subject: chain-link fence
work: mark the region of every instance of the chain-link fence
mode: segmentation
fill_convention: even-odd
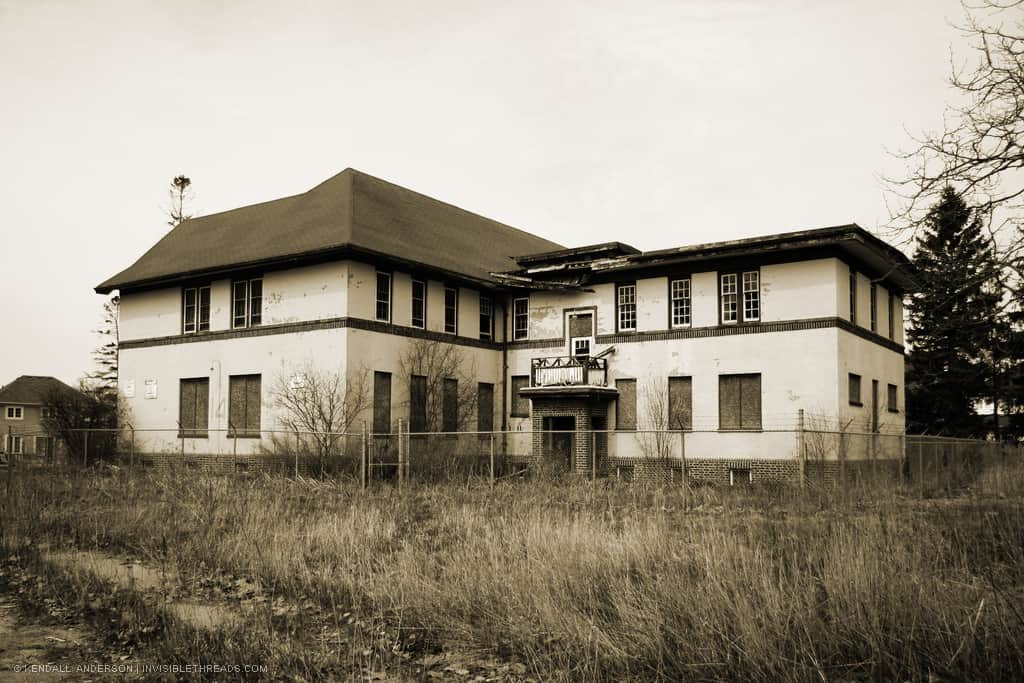
[[[1000,495],[1024,479],[1021,445],[1013,443],[884,432],[797,428],[654,430],[559,429],[536,431],[410,432],[406,422],[399,420],[395,432],[375,433],[366,428],[354,433],[329,432],[150,429],[74,429],[60,438],[34,433],[5,438],[1,466],[91,465],[104,462],[123,467],[177,467],[216,471],[268,471],[294,475],[354,479],[366,486],[385,481],[395,484],[459,481],[482,478],[492,482],[508,476],[564,476],[703,485],[791,484],[815,490],[885,490],[924,497],[969,492]]]

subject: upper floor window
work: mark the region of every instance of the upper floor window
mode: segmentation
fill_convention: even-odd
[[[529,309],[529,298],[516,298],[513,303],[513,340],[523,340],[528,339]]]
[[[261,277],[251,279],[234,281],[232,287],[232,328],[239,328],[261,325],[262,320],[262,297],[263,281]]]
[[[411,323],[413,327],[424,328],[426,315],[426,286],[425,282],[417,280],[412,280],[412,300]]]
[[[182,327],[183,333],[194,333],[198,331],[208,331],[210,327],[210,286],[205,286],[186,288],[182,289]]]
[[[445,290],[444,313],[444,330],[446,333],[457,334],[458,291],[456,288],[446,287]]]
[[[737,323],[740,319],[740,296],[742,292],[742,320],[746,322],[758,321],[760,317],[760,301],[759,270],[736,273],[721,273],[720,281],[721,323]]]
[[[870,302],[870,328],[872,332],[877,332],[877,288],[876,283],[872,282],[870,285],[870,294],[869,298]]]
[[[849,275],[849,312],[850,322],[856,324],[857,320],[857,272],[850,268]]]
[[[44,419],[52,417],[54,414],[54,408],[47,406],[43,406],[40,410],[40,416]]]
[[[691,324],[691,282],[689,278],[684,279],[672,280],[670,284],[670,297],[671,327],[687,326]]]
[[[390,273],[376,272],[376,289],[375,320],[383,322],[390,322],[391,318],[391,277]]]
[[[636,326],[637,313],[636,306],[636,284],[623,284],[616,286],[616,319],[618,331],[636,331]]]
[[[895,339],[895,298],[892,292],[888,292],[887,308],[888,338],[891,340]]]
[[[23,420],[23,406],[7,406],[6,411],[6,418],[9,420]]]
[[[491,298],[481,295],[480,300],[480,309],[479,313],[480,327],[480,339],[489,340],[493,339],[493,302]]]

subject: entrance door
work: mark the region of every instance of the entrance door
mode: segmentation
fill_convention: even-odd
[[[545,456],[549,457],[553,462],[569,471],[573,469],[573,456],[575,441],[575,417],[571,416],[544,417],[543,422],[545,449]]]

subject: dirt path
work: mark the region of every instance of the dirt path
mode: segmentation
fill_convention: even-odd
[[[83,628],[76,626],[65,626],[26,621],[18,615],[16,606],[9,596],[0,594],[0,682],[38,680],[90,680],[96,677],[73,672],[76,665],[90,663],[85,646],[89,636]],[[24,671],[18,670],[31,665],[42,667],[48,664],[53,666],[48,670]],[[70,669],[70,671],[61,671],[57,669]]]

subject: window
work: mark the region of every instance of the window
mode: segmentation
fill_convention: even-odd
[[[208,437],[209,391],[209,378],[195,378],[193,379],[181,379],[179,389],[179,438],[204,438]]]
[[[574,338],[572,341],[572,356],[577,359],[587,359],[591,354],[591,340],[588,336],[581,338]]]
[[[899,412],[897,400],[898,398],[898,392],[897,385],[893,384],[887,384],[887,408],[889,413],[897,413]]]
[[[737,274],[723,274],[720,279],[721,319],[721,323],[735,323],[738,319],[737,294]]]
[[[511,417],[529,417],[530,413],[530,401],[528,398],[521,396],[520,391],[529,386],[529,376],[511,376]]]
[[[636,284],[624,284],[616,286],[616,319],[618,331],[636,331]]]
[[[872,282],[870,285],[870,328],[872,332],[877,332],[877,288],[876,283]]]
[[[455,288],[445,287],[444,316],[444,332],[452,334],[457,334],[458,289]]]
[[[749,271],[743,273],[743,300],[744,304],[743,317],[744,321],[757,321],[760,317],[760,302],[759,271]]]
[[[40,410],[40,418],[46,419],[52,417],[54,413],[52,407],[47,406],[43,406]]]
[[[619,394],[616,404],[616,429],[621,430],[636,430],[636,425],[637,400],[636,391],[636,379],[617,379],[615,384]]]
[[[23,420],[23,406],[8,406],[6,409],[6,418],[9,420]]]
[[[238,375],[229,377],[229,438],[256,438],[260,437],[261,421],[261,375]]]
[[[516,298],[513,303],[513,340],[523,340],[528,339],[529,309],[529,298]]]
[[[425,282],[417,280],[412,280],[412,300],[411,323],[413,327],[421,328],[425,328],[426,310],[426,286]]]
[[[668,430],[692,430],[692,377],[668,377],[668,415],[669,419]]]
[[[427,377],[422,375],[412,375],[410,379],[410,402],[409,431],[415,433],[419,433],[427,431],[427,415],[426,411],[427,397]]]
[[[849,290],[850,302],[849,300],[850,309],[849,314],[851,323],[857,324],[857,273],[851,268],[849,272]]]
[[[861,376],[853,373],[849,373],[848,382],[849,404],[856,406],[862,406],[861,395]]]
[[[489,432],[493,431],[494,423],[494,385],[490,383],[478,383],[477,400],[477,431],[482,432]]]
[[[210,286],[183,288],[182,309],[182,327],[183,333],[194,333],[198,331],[208,331],[210,327]]]
[[[489,340],[493,339],[493,302],[491,298],[481,295],[480,300],[480,309],[479,313],[480,329],[480,339],[485,340]]]
[[[590,356],[592,351],[594,332],[594,314],[589,313],[569,313],[568,318],[569,350],[573,358],[585,358]]]
[[[36,455],[51,457],[54,455],[54,438],[51,436],[35,436],[35,451]]]
[[[888,292],[887,306],[888,320],[888,337],[891,341],[895,339],[895,298],[892,292]]]
[[[376,279],[375,320],[383,322],[391,322],[391,277],[390,273],[376,272]]]
[[[691,282],[689,278],[673,280],[670,283],[670,322],[672,327],[678,327],[689,326],[691,323]]]
[[[6,452],[12,454],[23,454],[23,437],[18,435],[8,434],[6,440]]]
[[[374,372],[373,391],[373,434],[386,434],[391,432],[391,374],[386,372]]]
[[[751,472],[749,468],[729,468],[730,486],[745,485],[752,483]]]
[[[458,428],[458,379],[446,378],[443,380],[442,393],[442,431],[447,432],[456,432]]]
[[[241,328],[260,325],[262,321],[262,295],[263,281],[261,277],[248,280],[237,280],[232,283],[232,328]]]
[[[761,374],[756,374],[719,375],[719,429],[726,430],[762,429],[761,403]]]

